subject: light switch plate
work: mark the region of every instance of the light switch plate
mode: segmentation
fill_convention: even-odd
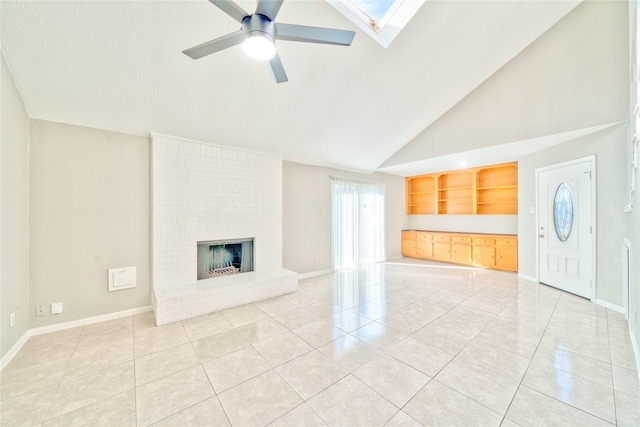
[[[136,288],[136,266],[129,266],[131,267],[126,267],[110,269],[109,268],[108,273],[109,291],[113,291],[125,289]]]

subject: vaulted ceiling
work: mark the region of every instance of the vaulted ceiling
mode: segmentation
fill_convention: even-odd
[[[195,1],[88,1],[61,2],[1,1],[1,48],[30,117],[137,135],[154,132],[276,154],[289,161],[368,172],[375,170],[577,6],[580,1],[427,1],[388,48],[383,48],[326,2],[285,0],[277,21],[281,22],[356,30],[356,36],[351,48],[280,41],[277,46],[290,81],[275,85],[265,64],[247,57],[239,45],[195,61],[180,53],[184,49],[239,29],[237,23],[205,0]],[[245,10],[254,11],[256,1],[238,1]],[[402,168],[396,167],[391,173],[403,174]]]

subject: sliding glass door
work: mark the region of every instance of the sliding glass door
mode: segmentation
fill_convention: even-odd
[[[355,267],[384,260],[384,183],[367,181],[343,177],[331,176],[332,198],[332,263],[334,269],[342,269]]]

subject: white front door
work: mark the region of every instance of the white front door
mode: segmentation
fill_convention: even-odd
[[[595,182],[594,171],[595,158],[593,157],[536,170],[538,189],[538,213],[539,281],[543,283],[589,299],[594,295],[592,288],[593,282],[595,224],[593,207]]]

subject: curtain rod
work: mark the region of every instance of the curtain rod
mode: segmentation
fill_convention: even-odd
[[[372,181],[349,177],[334,175],[330,175],[330,179],[333,180],[337,180],[353,182],[357,183],[381,185],[385,184],[384,183],[383,181]]]

